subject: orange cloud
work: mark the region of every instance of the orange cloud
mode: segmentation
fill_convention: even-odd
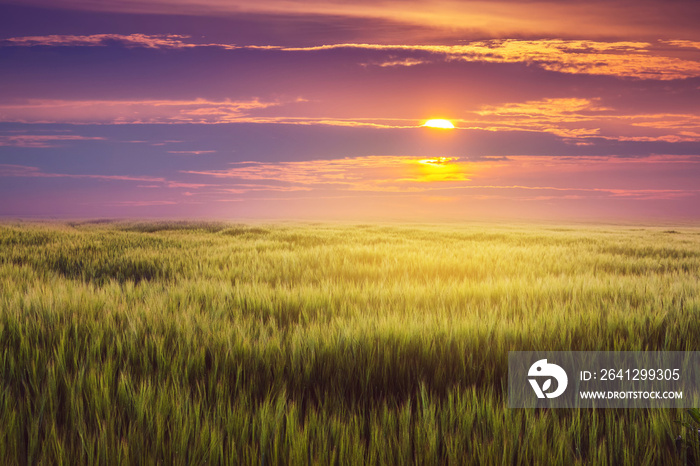
[[[668,50],[654,47],[652,43],[623,41],[612,42],[552,39],[532,40],[502,39],[498,40],[474,41],[464,45],[393,45],[371,44],[337,44],[308,47],[279,47],[280,50],[295,51],[309,51],[348,48],[355,48],[373,50],[415,52],[426,52],[443,57],[449,60],[459,60],[471,62],[512,63],[530,63],[551,71],[574,74],[608,75],[641,79],[652,79],[663,80],[682,79],[700,76],[700,62],[696,59],[684,59],[668,55]],[[666,41],[662,43],[678,48],[689,47],[689,41]]]
[[[497,106],[486,106],[476,113],[480,115],[513,116],[525,116],[529,117],[538,116],[555,118],[559,121],[577,121],[586,120],[590,118],[580,114],[581,111],[596,112],[611,110],[610,108],[600,107],[593,100],[578,98],[558,98],[556,99],[546,99],[538,101],[529,101],[521,103],[509,103]]]
[[[485,106],[474,113],[482,117],[476,120],[466,120],[462,123],[471,129],[481,129],[491,131],[526,131],[549,132],[565,138],[578,138],[599,135],[599,127],[581,127],[581,125],[590,125],[597,120],[595,114],[609,109],[598,106],[594,101],[588,99],[572,98],[561,98],[559,99],[548,99],[518,103],[509,103],[497,106]]]
[[[549,132],[564,138],[576,139],[594,137],[624,141],[656,141],[675,142],[700,141],[700,116],[692,114],[652,114],[618,115],[613,108],[601,106],[596,99],[568,98],[559,98],[504,104],[496,106],[485,106],[474,112],[476,118],[460,120],[460,127],[493,131],[520,131]]]
[[[691,48],[700,49],[700,42],[696,41],[684,40],[663,40],[660,42],[664,43],[677,47],[684,47]]]
[[[404,59],[389,59],[389,60],[376,63],[371,63],[372,65],[376,65],[382,67],[389,67],[402,66],[406,67],[419,65],[421,64],[430,63],[426,60],[411,58],[406,58]]]

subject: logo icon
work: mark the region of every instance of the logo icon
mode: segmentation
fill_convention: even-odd
[[[548,377],[541,386],[536,379],[530,378],[528,379],[538,398],[555,398],[561,395],[565,390],[568,384],[568,377],[565,371],[559,366],[555,364],[551,364],[547,363],[547,359],[542,359],[535,362],[530,368],[528,373],[528,377]],[[548,392],[552,384],[552,377],[557,381],[556,391]]]

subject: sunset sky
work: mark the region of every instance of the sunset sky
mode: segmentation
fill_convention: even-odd
[[[519,219],[634,221],[700,221],[700,3],[696,0],[513,1],[179,0],[0,0],[0,217],[134,217],[252,219],[324,219],[415,220]],[[451,120],[456,129],[424,128],[427,119]]]

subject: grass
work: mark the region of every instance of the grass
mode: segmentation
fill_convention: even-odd
[[[335,225],[239,225],[220,223],[144,223],[99,221],[56,224],[6,223],[0,226],[0,457],[8,464],[558,464],[667,464],[692,462],[699,457],[697,443],[677,421],[687,420],[679,410],[515,410],[506,408],[507,356],[510,350],[697,350],[700,346],[700,230],[616,227]],[[679,448],[676,435],[689,440]]]

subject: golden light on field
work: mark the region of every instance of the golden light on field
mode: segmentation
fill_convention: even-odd
[[[422,126],[426,127],[445,129],[455,129],[454,125],[449,120],[441,119],[431,119],[426,121]]]

